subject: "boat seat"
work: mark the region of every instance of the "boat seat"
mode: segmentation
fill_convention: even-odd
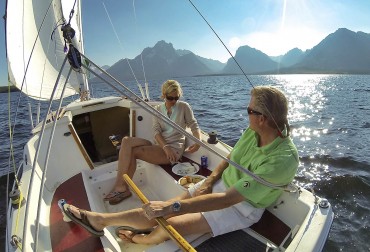
[[[282,221],[268,210],[265,210],[260,220],[256,223],[251,226],[250,229],[267,239],[279,247],[281,247],[289,237],[291,233],[291,228],[288,226]]]
[[[227,251],[240,252],[249,251],[260,252],[273,251],[274,247],[278,247],[280,251],[284,251],[284,244],[291,234],[289,227],[274,215],[270,211],[266,210],[259,221],[246,230],[238,230],[211,238],[205,241],[195,248],[199,252],[222,252]],[[258,235],[251,234],[251,230],[257,233]]]

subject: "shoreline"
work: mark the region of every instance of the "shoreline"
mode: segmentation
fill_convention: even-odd
[[[19,89],[12,85],[13,86],[8,87],[10,86],[0,86],[0,93],[7,93],[9,90],[10,87],[10,92],[18,92],[19,90]]]

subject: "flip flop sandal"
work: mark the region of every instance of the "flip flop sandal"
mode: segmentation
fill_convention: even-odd
[[[132,240],[135,235],[146,234],[150,234],[154,229],[155,228],[143,229],[138,229],[128,226],[120,226],[115,229],[116,236],[122,239],[123,240],[125,240],[131,243],[136,243]],[[131,231],[131,235],[126,235],[118,232],[122,230],[127,231]],[[126,237],[123,239],[122,238],[120,236]]]
[[[75,223],[79,225],[85,229],[90,233],[95,236],[99,237],[104,236],[104,230],[97,230],[92,227],[87,217],[86,210],[82,209],[78,209],[81,217],[81,219],[76,217],[69,209],[70,205],[68,204],[64,204],[63,206],[63,210],[65,214],[66,215]]]
[[[110,198],[109,203],[110,205],[114,205],[118,204],[124,200],[125,199],[131,196],[132,194],[129,190],[125,190],[127,191],[121,192],[119,193],[114,196],[115,197]]]
[[[109,193],[103,198],[104,201],[108,201],[115,198],[116,197],[121,194],[126,192],[127,191],[121,192],[117,191],[113,191]]]

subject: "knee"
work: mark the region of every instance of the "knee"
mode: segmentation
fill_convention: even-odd
[[[145,151],[143,147],[141,146],[137,146],[139,147],[134,147],[132,150],[132,154],[136,159],[139,158],[143,157],[145,155]]]
[[[122,138],[121,145],[121,149],[132,149],[133,147],[133,139],[130,137],[126,136]]]
[[[167,220],[168,223],[176,229],[179,229],[181,226],[183,222],[182,218],[180,217],[182,216],[176,216],[172,217],[168,219]]]
[[[126,136],[122,138],[121,143],[126,145],[130,143],[131,141],[131,137]]]

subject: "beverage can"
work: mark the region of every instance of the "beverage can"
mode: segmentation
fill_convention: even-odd
[[[205,156],[201,156],[201,168],[207,168],[208,166],[208,158]]]

